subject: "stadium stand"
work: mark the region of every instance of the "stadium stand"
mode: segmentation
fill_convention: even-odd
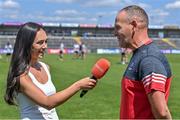
[[[61,23],[63,24],[57,23],[41,23],[44,27],[48,34],[48,48],[57,49],[59,48],[59,43],[62,42],[64,43],[66,48],[69,49],[73,49],[74,39],[75,36],[79,36],[84,43],[85,43],[87,47],[90,51],[94,52],[98,49],[111,49],[118,48],[118,42],[116,38],[113,33],[114,33],[114,29],[113,25],[105,25],[85,24],[69,24]],[[149,26],[149,35],[155,42],[159,47],[161,49],[176,49],[180,48],[180,29],[177,25],[177,27],[165,26]],[[8,40],[12,45],[14,44],[16,35],[19,28],[22,23],[1,23],[0,26],[0,48],[2,49],[7,42]],[[168,39],[168,41],[163,41],[164,38]],[[176,47],[172,46],[175,45]]]

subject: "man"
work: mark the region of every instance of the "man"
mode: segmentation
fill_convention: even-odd
[[[61,41],[60,45],[59,49],[60,47],[59,53],[59,57],[61,61],[63,61],[63,57],[64,49],[64,45]]]
[[[118,39],[120,47],[132,49],[133,55],[124,75],[122,81],[122,88],[121,100],[120,119],[138,119],[142,118],[147,119],[161,118],[166,119],[171,119],[171,115],[168,108],[167,103],[169,94],[171,78],[171,72],[170,67],[166,58],[148,36],[148,17],[146,13],[142,8],[138,6],[133,5],[124,8],[118,12],[115,22],[115,34]]]
[[[74,49],[74,58],[77,59],[79,58],[79,44],[76,43],[73,45]]]
[[[10,55],[11,57],[12,51],[12,46],[9,41],[8,41],[6,45],[5,46],[6,53],[7,59],[8,62],[9,60]]]
[[[80,59],[85,59],[86,47],[84,43],[85,42],[81,42],[81,44],[79,46],[79,56],[82,58]]]
[[[127,58],[128,60],[127,56],[128,57],[126,52],[127,50],[127,48],[121,48],[121,64],[126,64],[127,62]]]

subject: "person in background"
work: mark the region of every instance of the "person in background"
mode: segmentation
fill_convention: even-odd
[[[81,41],[81,43],[79,47],[79,57],[80,55],[81,59],[85,59],[86,49],[87,51],[86,46],[83,41],[82,43]]]
[[[9,60],[9,59],[12,53],[12,46],[9,41],[8,41],[6,45],[5,46],[6,54],[8,62]]]
[[[121,64],[126,64],[126,58],[127,60],[126,56],[127,57],[126,53],[126,49],[125,48],[121,48]]]
[[[79,58],[79,51],[80,53],[79,49],[80,45],[76,43],[73,45],[74,49],[73,47],[74,53],[74,57],[72,58],[77,59]]]
[[[57,115],[55,107],[56,107],[62,104],[70,98],[80,90],[82,89],[86,89],[88,90],[94,88],[96,84],[96,81],[87,77],[80,80],[74,83],[67,88],[61,91],[57,92],[55,86],[51,80],[51,76],[49,71],[50,69],[48,65],[40,61],[40,58],[42,58],[47,47],[47,36],[45,31],[41,25],[32,22],[28,22],[21,26],[20,30],[19,30],[17,35],[13,53],[12,56],[8,74],[7,78],[7,82],[6,91],[4,97],[5,101],[10,105],[18,104],[20,109],[21,119],[49,119],[55,120],[60,118]]]
[[[59,49],[60,47],[59,53],[59,57],[62,62],[63,60],[64,49],[64,45],[61,41],[60,45]]]
[[[131,49],[133,53],[132,57],[124,74],[121,83],[121,100],[120,115],[120,119],[172,119],[171,114],[168,108],[167,101],[168,103],[168,98],[170,91],[170,87],[172,76],[170,66],[167,59],[164,54],[160,52],[158,48],[148,35],[148,28],[149,22],[147,13],[140,7],[135,5],[131,5],[124,8],[119,11],[116,17],[115,22],[115,34],[117,37],[119,42],[119,46],[123,48],[127,48]]]
[[[128,64],[128,55],[132,52],[131,49],[127,48],[121,48],[121,62],[119,63],[124,64]]]

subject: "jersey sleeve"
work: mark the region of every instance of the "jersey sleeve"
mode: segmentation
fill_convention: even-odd
[[[162,91],[160,92],[165,92],[165,85],[167,78],[167,73],[165,69],[165,68],[160,60],[155,57],[151,56],[144,58],[141,62],[139,68],[140,66],[139,73],[140,79],[142,82],[145,89],[146,93],[147,94],[153,91],[153,90]]]

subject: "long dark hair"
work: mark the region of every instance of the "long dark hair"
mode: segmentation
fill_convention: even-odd
[[[5,101],[10,105],[16,105],[15,98],[20,88],[20,75],[24,73],[28,70],[30,61],[31,59],[31,53],[32,45],[34,41],[36,34],[40,29],[43,29],[43,27],[37,23],[29,22],[21,26],[18,32],[16,39],[11,60],[8,74],[7,79],[7,83],[6,92],[4,96]]]

